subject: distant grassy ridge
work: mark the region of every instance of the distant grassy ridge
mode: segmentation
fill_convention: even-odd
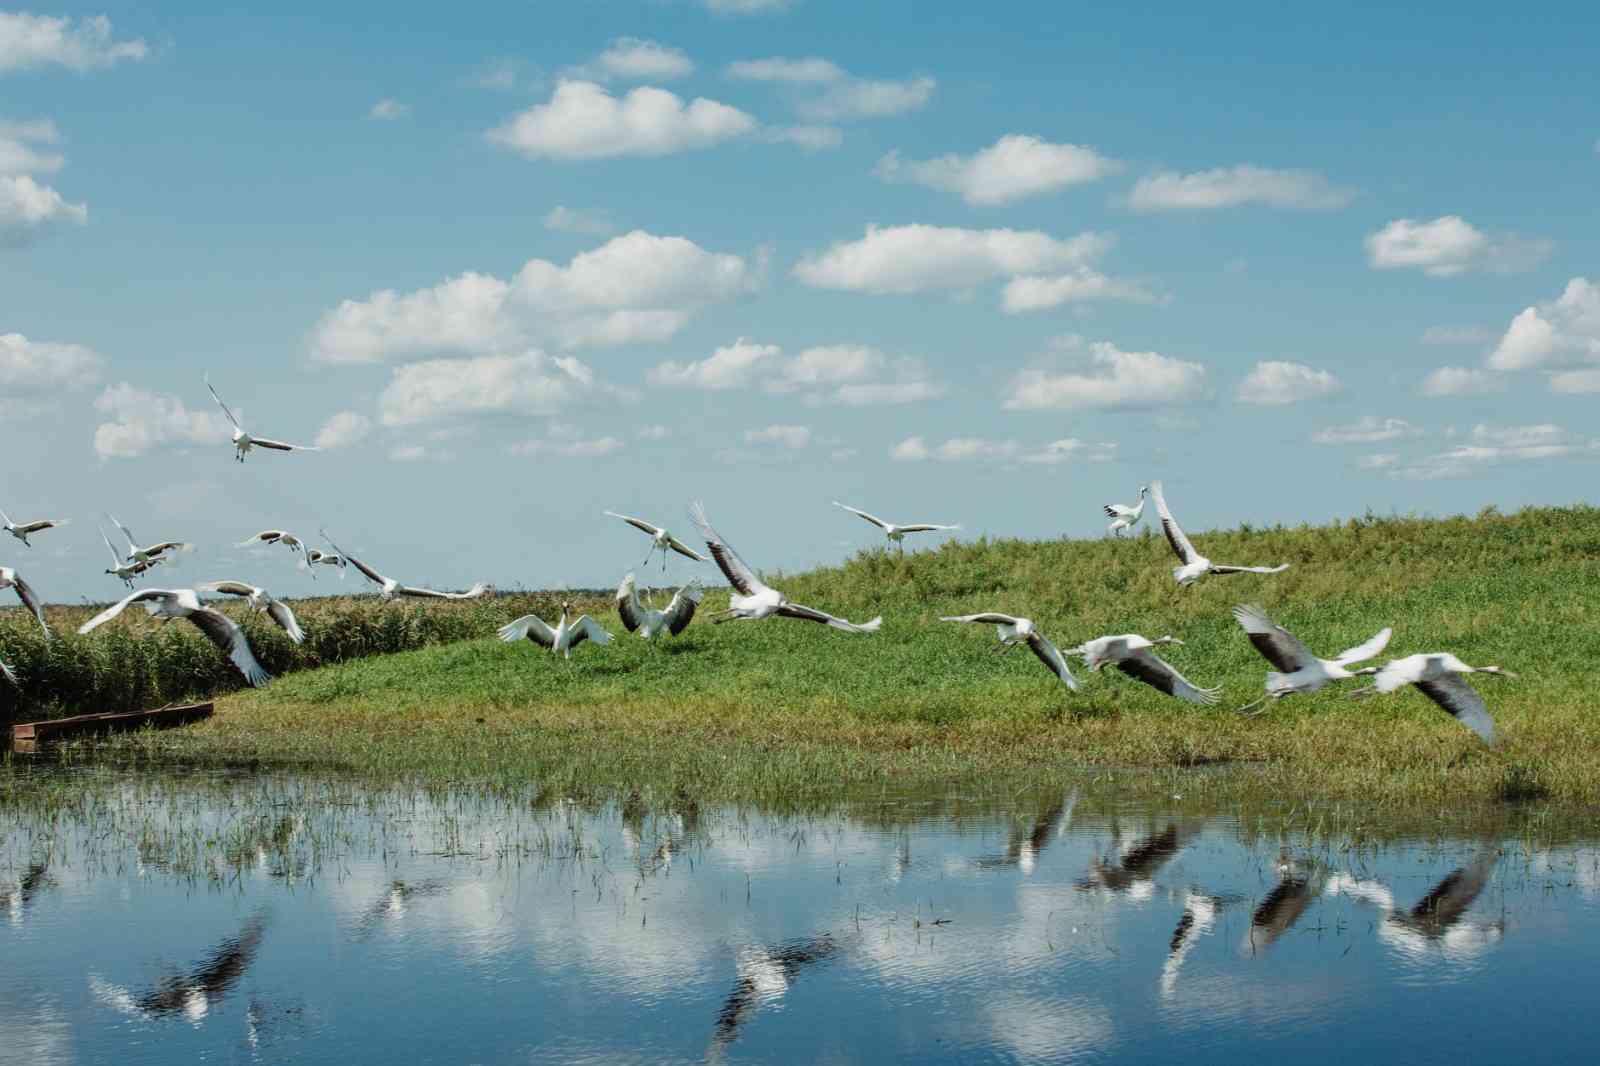
[[[242,688],[243,678],[227,659],[186,620],[162,624],[136,605],[88,635],[78,636],[75,630],[106,605],[48,607],[45,614],[55,637],[47,642],[33,618],[19,608],[0,613],[0,658],[15,669],[23,686],[20,693],[0,680],[0,724],[94,712],[137,710],[183,699],[206,697]],[[372,595],[287,599],[306,632],[306,642],[297,646],[264,615],[253,613],[238,598],[221,597],[208,601],[244,625],[259,662],[273,675],[486,636],[510,619],[526,612],[553,613],[564,596],[594,612],[609,599],[570,593],[511,593],[484,600],[462,602],[406,600],[385,604]]]
[[[1208,578],[1189,590],[1174,586],[1170,551],[1158,533],[1120,541],[956,541],[929,552],[864,551],[841,566],[768,578],[795,599],[861,620],[882,613],[884,630],[866,638],[789,620],[694,626],[654,648],[622,632],[609,606],[586,605],[619,636],[608,648],[583,647],[566,663],[528,644],[505,646],[491,639],[494,625],[518,609],[502,601],[470,606],[450,624],[471,640],[360,660],[286,676],[268,689],[228,698],[212,723],[126,742],[122,751],[194,761],[312,764],[455,779],[478,776],[752,795],[935,774],[1078,766],[1186,767],[1233,764],[1278,790],[1411,801],[1530,796],[1600,803],[1600,709],[1593,691],[1600,595],[1600,509],[1582,506],[1437,520],[1367,517],[1333,525],[1194,533],[1199,549],[1227,563],[1292,563],[1286,574]],[[1507,742],[1494,753],[1417,692],[1350,702],[1348,686],[1283,701],[1263,718],[1243,719],[1232,709],[1259,696],[1267,666],[1230,618],[1232,604],[1256,601],[1323,656],[1395,626],[1387,657],[1439,650],[1520,672],[1521,681],[1476,677]],[[1223,704],[1211,710],[1177,702],[1108,669],[1070,695],[1025,651],[997,658],[993,629],[938,623],[938,616],[991,609],[1032,617],[1062,647],[1108,633],[1176,634],[1188,643],[1162,653],[1195,683],[1224,686]],[[355,609],[368,626],[427,627],[434,610],[368,604]],[[725,593],[711,592],[702,611],[720,608]]]

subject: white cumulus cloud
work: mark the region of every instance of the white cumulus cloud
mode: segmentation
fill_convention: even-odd
[[[1072,272],[1056,275],[1031,275],[1014,278],[1006,284],[1002,292],[1002,309],[1012,314],[1051,309],[1066,304],[1105,300],[1116,300],[1138,303],[1157,303],[1162,299],[1157,293],[1136,282],[1109,277],[1089,267],[1081,267]]]
[[[684,77],[694,72],[695,64],[681,49],[650,40],[632,37],[619,37],[612,40],[606,49],[589,62],[569,73],[573,78],[602,81],[615,79],[633,81],[670,80]]]
[[[0,388],[10,393],[78,388],[89,386],[98,381],[102,365],[100,357],[88,347],[79,344],[31,341],[23,333],[0,333]]]
[[[1421,394],[1432,397],[1441,397],[1471,395],[1483,395],[1503,391],[1505,387],[1503,376],[1494,372],[1475,368],[1444,366],[1434,370],[1425,377],[1419,388]]]
[[[1352,190],[1336,186],[1323,176],[1311,171],[1241,165],[1189,173],[1166,171],[1142,178],[1136,184],[1129,197],[1130,206],[1140,211],[1221,209],[1250,204],[1309,210],[1330,210],[1345,207],[1355,195]]]
[[[1036,230],[990,229],[982,230],[915,224],[885,227],[870,226],[860,240],[838,242],[826,250],[803,257],[794,269],[795,277],[813,287],[883,294],[908,294],[932,290],[968,288],[997,278],[1067,271],[1087,264],[1110,247],[1112,238],[1089,231],[1064,240]]]
[[[1267,406],[1281,406],[1335,394],[1343,387],[1331,372],[1292,362],[1275,360],[1257,362],[1250,373],[1240,384],[1236,393],[1236,401],[1245,404]]]
[[[792,58],[771,57],[762,59],[732,62],[726,69],[728,76],[735,79],[801,85],[822,85],[844,80],[847,76],[844,70],[829,60],[819,57]]]
[[[622,439],[610,435],[586,439],[578,427],[566,424],[552,424],[543,438],[532,438],[510,446],[511,454],[526,456],[570,458],[601,458],[622,450],[627,446]]]
[[[811,444],[812,432],[809,427],[798,425],[772,424],[762,429],[745,431],[744,436],[745,443],[771,445],[793,450],[803,449]]]
[[[747,387],[755,381],[762,370],[781,359],[781,350],[778,346],[758,344],[741,338],[731,345],[719,347],[706,359],[689,362],[665,361],[647,372],[647,381],[652,385],[716,391]]]
[[[373,425],[369,417],[356,412],[345,411],[337,413],[328,419],[318,432],[313,443],[317,448],[334,449],[348,447],[361,442],[370,434]]]
[[[191,410],[176,396],[149,392],[126,382],[107,387],[95,401],[95,408],[113,420],[97,425],[94,437],[95,453],[102,459],[135,457],[167,444],[214,444],[228,441],[231,428],[219,413],[208,410]]]
[[[875,79],[853,76],[832,61],[816,56],[800,58],[774,57],[733,62],[726,69],[727,75],[733,79],[781,84],[803,93],[796,102],[797,112],[808,121],[826,123],[888,117],[919,109],[927,104],[936,89],[936,79],[926,76],[898,79]]]
[[[1395,471],[1401,476],[1419,479],[1432,479],[1470,475],[1484,468],[1509,462],[1524,462],[1556,459],[1594,450],[1596,441],[1587,442],[1558,426],[1549,423],[1526,426],[1497,427],[1481,424],[1474,426],[1469,437],[1469,442],[1421,459]]]
[[[660,156],[710,147],[753,132],[758,125],[751,116],[731,106],[702,97],[688,102],[668,90],[647,86],[637,87],[621,97],[613,97],[602,85],[587,81],[571,80],[560,82],[549,101],[517,114],[487,134],[490,141],[515,150],[527,158],[571,161],[630,156]]]
[[[1041,369],[1024,370],[1013,378],[1004,407],[1013,410],[1029,410],[1140,407],[1180,404],[1198,399],[1207,393],[1207,372],[1203,365],[1151,352],[1125,352],[1108,342],[1096,342],[1089,346],[1090,366],[1081,372],[1059,372]]]
[[[931,448],[922,436],[914,436],[901,441],[890,449],[891,459],[904,462],[932,460],[943,462],[993,462],[1038,465],[1057,465],[1073,462],[1104,462],[1114,457],[1116,445],[1108,442],[1090,443],[1077,438],[1062,438],[1037,446],[1027,446],[1013,439],[993,439],[977,437],[963,437],[951,438]]]
[[[760,135],[766,140],[773,143],[790,143],[807,152],[814,152],[835,149],[842,144],[843,136],[842,131],[836,127],[827,125],[798,125],[781,127],[765,127]]]
[[[403,427],[469,416],[500,414],[551,417],[573,406],[619,395],[616,390],[597,382],[591,369],[575,358],[550,356],[536,349],[520,355],[430,360],[397,367],[378,401],[381,422],[386,426]]]
[[[565,267],[542,259],[530,259],[510,281],[471,272],[410,294],[381,289],[364,300],[347,300],[321,317],[310,341],[315,359],[331,363],[364,363],[447,354],[494,354],[545,341],[566,348],[597,347],[667,340],[703,305],[734,297],[757,284],[757,270],[738,255],[709,252],[686,238],[653,235],[637,229],[573,257]]]
[[[1395,418],[1380,418],[1368,415],[1351,424],[1329,427],[1312,436],[1313,442],[1326,445],[1367,444],[1414,438],[1422,435],[1423,430],[1406,420]]]
[[[1600,285],[1583,277],[1573,277],[1556,300],[1526,308],[1514,317],[1487,361],[1492,369],[1509,371],[1580,362],[1600,362]]]
[[[1428,221],[1397,219],[1364,238],[1370,265],[1375,269],[1419,269],[1432,277],[1451,277],[1482,268],[1497,273],[1513,273],[1530,269],[1547,256],[1554,247],[1550,241],[1524,238],[1514,234],[1489,235],[1457,215],[1447,215]]]
[[[0,247],[24,245],[57,223],[86,223],[88,216],[88,205],[71,203],[52,187],[37,180],[32,175],[55,172],[63,166],[65,159],[58,153],[40,147],[57,143],[59,135],[54,123],[45,119],[22,122],[0,121]]]
[[[1600,393],[1600,368],[1579,370],[1556,373],[1551,376],[1549,385],[1552,392],[1570,395]]]
[[[1088,147],[1065,143],[1052,143],[1035,136],[1010,134],[972,156],[948,155],[921,161],[903,161],[896,151],[881,158],[874,172],[883,181],[913,183],[957,194],[971,204],[982,206],[1005,204],[1093,181],[1118,172],[1120,164]]]
[[[720,347],[702,361],[665,361],[647,372],[647,382],[658,386],[716,391],[758,387],[775,394],[798,394],[809,405],[835,404],[858,407],[912,403],[943,395],[944,387],[927,379],[924,364],[914,359],[893,360],[873,347],[847,344],[812,346],[789,358],[777,345],[763,345],[741,338],[732,345]]]
[[[542,221],[545,228],[557,231],[588,235],[603,236],[613,233],[618,228],[607,211],[595,208],[571,208],[558,204],[543,216]]]
[[[0,12],[0,73],[56,65],[80,72],[107,67],[124,60],[143,60],[149,53],[144,39],[115,40],[110,19],[103,15],[80,18],[43,16],[20,12]]]
[[[381,121],[393,121],[407,117],[410,113],[410,106],[392,98],[383,98],[373,105],[368,114],[369,119]]]

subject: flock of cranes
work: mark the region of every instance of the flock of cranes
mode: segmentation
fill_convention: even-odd
[[[1373,675],[1374,682],[1353,696],[1384,694],[1412,685],[1490,745],[1498,743],[1494,725],[1482,698],[1465,679],[1471,673],[1514,677],[1497,666],[1472,667],[1447,652],[1412,655],[1379,667],[1351,668],[1382,653],[1393,634],[1390,628],[1330,659],[1321,659],[1256,605],[1240,604],[1233,615],[1255,648],[1275,668],[1266,675],[1264,696],[1239,710],[1257,715],[1288,695],[1314,693],[1335,681]],[[945,622],[995,624],[1001,653],[1025,645],[1069,691],[1081,688],[1067,661],[1077,657],[1092,674],[1106,665],[1173,698],[1200,706],[1218,703],[1220,688],[1195,685],[1156,653],[1157,646],[1184,643],[1171,635],[1152,639],[1133,633],[1103,636],[1064,650],[1052,643],[1031,619],[992,611],[940,618]],[[712,617],[714,623],[786,618],[817,623],[855,635],[875,634],[882,626],[881,616],[859,623],[795,601],[765,582],[713,526],[701,502],[692,502],[688,512],[709,554],[703,554],[661,525],[614,511],[605,511],[651,538],[641,569],[660,551],[663,573],[671,553],[699,563],[714,562],[730,586],[729,606]],[[271,680],[255,658],[244,630],[226,615],[200,602],[198,591],[239,597],[268,617],[298,644],[305,636],[291,609],[257,585],[226,579],[187,589],[137,589],[78,628],[87,634],[137,602],[156,618],[189,620],[234,663],[252,686]],[[1207,577],[1247,573],[1269,575],[1288,570],[1288,563],[1271,566],[1218,564],[1199,552],[1170,512],[1160,480],[1141,487],[1135,505],[1107,504],[1108,534],[1120,538],[1142,520],[1147,500],[1153,501],[1161,528],[1178,562],[1171,572],[1180,589]],[[481,582],[460,593],[407,584],[381,573],[321,533],[331,551],[315,549],[286,529],[265,529],[239,543],[239,547],[280,546],[301,557],[297,565],[314,575],[317,567],[353,568],[377,588],[381,599],[471,600],[494,594],[493,586]],[[680,588],[663,611],[640,599],[631,571],[616,589],[616,610],[626,630],[649,640],[681,633],[691,622],[704,593],[697,579]],[[608,644],[612,636],[588,614],[569,619],[571,603],[565,603],[554,627],[532,614],[514,620],[497,631],[504,642],[529,640],[567,658],[580,643]],[[128,545],[119,552],[102,526],[99,530],[113,561],[107,571],[133,589],[135,580],[193,548],[190,543],[168,540],[142,545],[126,525],[106,514]],[[240,463],[254,447],[286,452],[316,449],[251,435],[206,378],[206,386],[234,429],[231,444]],[[834,505],[880,529],[888,542],[902,548],[906,535],[960,529],[956,524],[894,523],[834,500]],[[13,589],[49,637],[39,596],[14,569],[0,566],[0,590]],[[60,518],[17,523],[0,510],[6,532],[31,548],[29,537],[68,524]],[[16,685],[15,671],[0,660],[0,676]]]

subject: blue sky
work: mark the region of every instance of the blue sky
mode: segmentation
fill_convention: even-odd
[[[1527,10],[1357,6],[1292,17],[1266,4],[1204,15],[1183,4],[1133,13],[1047,4],[985,9],[929,4],[662,2],[397,9],[392,5],[282,6],[269,17],[174,4],[0,9],[0,499],[14,518],[72,516],[74,526],[39,539],[25,570],[52,599],[115,594],[92,521],[109,508],[143,537],[194,540],[201,550],[165,581],[245,576],[290,594],[318,588],[282,560],[227,547],[266,526],[313,535],[319,525],[402,581],[609,585],[644,554],[642,537],[598,513],[610,507],[686,529],[685,501],[702,496],[721,529],[757,567],[796,569],[874,543],[871,529],[827,505],[834,498],[904,521],[963,522],[966,535],[1096,535],[1100,508],[1159,476],[1186,525],[1322,521],[1367,510],[1442,513],[1593,498],[1600,388],[1600,79],[1592,60],[1600,12],[1580,3]],[[206,371],[254,432],[328,448],[235,463],[201,377]]]

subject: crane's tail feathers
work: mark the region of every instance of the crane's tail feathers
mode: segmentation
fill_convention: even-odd
[[[876,632],[881,628],[882,620],[881,616],[878,616],[865,623],[855,626],[858,631],[865,633],[871,633]]]

